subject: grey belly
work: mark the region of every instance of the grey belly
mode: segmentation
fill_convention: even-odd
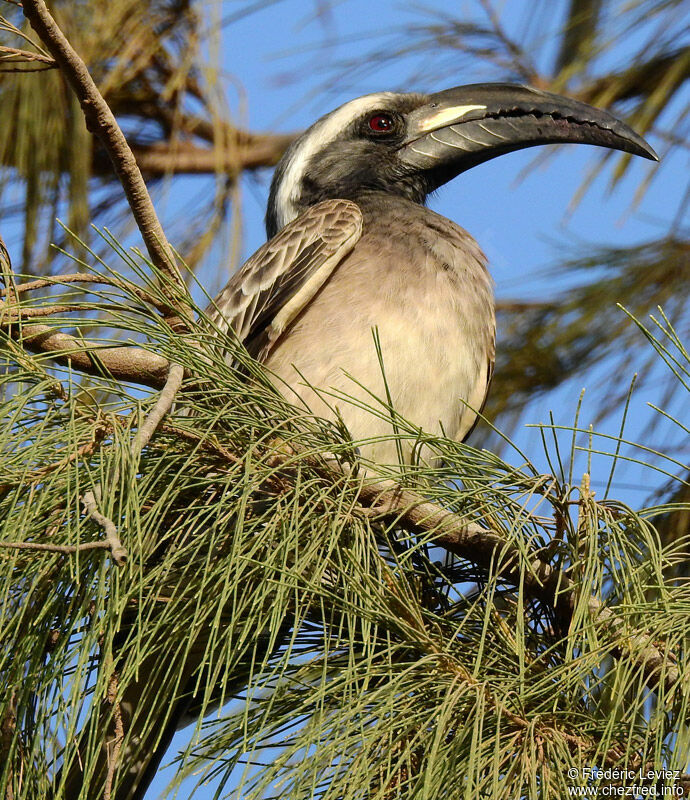
[[[486,332],[493,326],[493,309],[485,296],[477,297],[444,274],[424,273],[402,279],[393,275],[373,286],[353,263],[338,272],[280,340],[265,361],[268,368],[283,380],[276,383],[289,400],[308,407],[313,414],[332,420],[340,415],[364,457],[380,463],[395,464],[399,459],[394,435],[407,435],[401,449],[406,463],[421,456],[425,460],[435,460],[427,448],[415,448],[416,430],[462,440],[477,416],[463,402],[478,410],[484,398],[490,354]],[[377,353],[374,338],[375,329],[380,342],[381,358]],[[400,417],[392,418],[391,409]]]

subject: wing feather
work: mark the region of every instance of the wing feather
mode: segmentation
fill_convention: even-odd
[[[346,200],[327,200],[312,207],[286,226],[272,239],[260,248],[231,279],[209,307],[209,318],[222,330],[234,330],[250,352],[260,359],[265,358],[274,342],[307,305],[360,238],[362,229],[362,213],[356,204]]]

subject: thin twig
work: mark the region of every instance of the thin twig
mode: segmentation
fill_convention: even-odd
[[[19,294],[50,286],[74,283],[88,283],[97,285],[102,284],[120,288],[147,303],[166,312],[170,312],[170,307],[141,288],[123,279],[90,273],[71,273],[57,276],[48,276],[18,284],[14,288],[15,293]],[[7,289],[0,289],[0,297],[7,295]]]
[[[175,425],[165,424],[159,427],[164,431],[173,434],[178,437],[197,444],[203,449],[220,455],[225,459],[236,465],[241,465],[245,463],[245,459],[241,458],[216,441],[207,436],[203,436]]]
[[[184,377],[184,368],[177,364],[171,364],[166,382],[153,408],[139,428],[131,446],[132,455],[136,459],[150,440],[162,419],[169,411],[182,384]]]
[[[507,35],[500,21],[499,16],[489,0],[480,0],[481,5],[493,28],[495,36],[504,47],[509,57],[512,69],[524,80],[533,85],[539,84],[537,71],[524,50],[517,42]]]
[[[85,311],[94,311],[101,310],[104,306],[100,303],[92,303],[80,302],[78,303],[46,305],[32,307],[22,306],[4,306],[0,309],[2,313],[0,317],[0,325],[7,326],[15,324],[22,321],[48,317],[55,315],[68,314]]]
[[[431,502],[414,492],[380,483],[364,483],[360,489],[359,500],[365,506],[375,506],[378,514],[409,532],[420,534],[433,534],[432,541],[455,555],[488,569],[493,569],[498,577],[515,585],[522,585],[527,594],[544,602],[556,611],[563,629],[567,629],[575,607],[577,585],[560,571],[540,559],[536,553],[532,553],[525,568],[525,557],[519,547],[497,534],[465,519]],[[652,636],[628,630],[624,622],[609,608],[594,596],[588,600],[589,613],[624,638],[625,648],[642,667],[649,685],[657,685],[662,679],[668,696],[674,693],[682,677],[669,654],[664,655],[653,643]]]
[[[223,172],[232,178],[236,178],[242,171],[254,169],[258,167],[275,165],[283,154],[288,144],[294,139],[294,135],[284,135],[264,136],[258,135],[239,137],[236,131],[234,140],[224,148],[203,147],[187,141],[158,142],[150,145],[133,143],[133,150],[141,170],[145,173],[156,175],[173,173],[204,174]]]
[[[182,297],[186,296],[186,289],[176,269],[174,254],[168,243],[135,158],[111,110],[98,89],[85,64],[64,35],[49,12],[43,0],[25,0],[23,7],[24,14],[51,54],[58,63],[62,72],[72,87],[81,105],[88,129],[100,139],[110,157],[124,190],[134,217],[153,264],[168,278],[170,285],[161,285],[162,290],[175,306],[180,305],[180,297],[171,292],[173,286],[182,291]]]
[[[0,541],[0,547],[9,549],[24,550],[31,550],[49,552],[64,554],[75,554],[79,552],[98,549],[110,549],[110,544],[105,540],[99,540],[97,541],[87,542],[76,545],[69,545],[47,544],[28,542],[16,542]]]
[[[92,455],[100,446],[103,439],[110,430],[108,425],[100,424],[95,427],[92,439],[79,447],[74,451],[58,461],[46,465],[34,471],[25,477],[26,483],[37,483],[56,470],[62,469],[75,461]]]
[[[118,566],[123,565],[127,558],[127,551],[122,545],[118,533],[117,528],[113,521],[103,515],[98,509],[97,501],[93,491],[88,491],[82,497],[82,502],[87,513],[95,522],[103,528],[105,535],[105,542],[111,553],[113,559]]]
[[[58,66],[53,58],[37,53],[7,46],[0,46],[0,71],[31,72],[57,68]],[[17,69],[8,69],[3,64],[17,65]],[[27,68],[18,66],[22,64],[33,64],[34,66]]]
[[[12,337],[20,342],[25,349],[31,352],[46,354],[59,364],[68,365],[90,375],[101,376],[105,373],[117,380],[135,383],[155,388],[164,386],[170,365],[168,359],[136,346],[105,346],[98,342],[84,340],[56,330],[52,326],[41,324],[24,325],[20,330],[12,329]]]
[[[115,737],[112,752],[108,751],[108,769],[104,789],[103,800],[111,800],[112,792],[112,785],[119,759],[119,755],[124,738],[124,729],[120,704],[117,698],[117,692],[119,684],[118,672],[113,672],[109,682],[107,697],[108,702],[113,706],[113,715],[115,723]]]

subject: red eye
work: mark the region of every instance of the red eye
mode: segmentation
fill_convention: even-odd
[[[395,123],[392,116],[385,114],[377,114],[369,118],[368,125],[371,130],[378,133],[384,133],[392,131],[395,127]]]

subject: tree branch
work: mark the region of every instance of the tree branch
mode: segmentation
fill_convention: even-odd
[[[36,52],[5,46],[0,46],[0,72],[31,72],[40,71],[57,68],[57,64],[54,59]],[[24,64],[32,65],[27,67],[20,66]]]
[[[668,72],[679,64],[679,59],[683,58],[683,50],[661,54],[641,63],[634,64],[624,71],[596,79],[579,90],[574,95],[585,102],[594,103],[598,102],[602,95],[606,97],[608,105],[627,100],[650,96],[657,90]],[[675,76],[674,86],[678,86],[690,78],[690,58],[685,57],[685,68]]]
[[[82,503],[89,517],[94,520],[97,524],[103,528],[105,535],[105,542],[111,553],[113,559],[118,566],[123,565],[127,558],[127,551],[122,545],[118,533],[117,528],[112,520],[102,514],[98,509],[96,497],[93,491],[87,491],[82,498]]]
[[[512,585],[522,586],[529,597],[537,598],[555,609],[562,629],[566,629],[575,608],[579,587],[564,574],[539,558],[537,552],[526,555],[516,544],[429,501],[419,494],[389,483],[363,481],[358,488],[359,511],[364,515],[373,516],[415,534],[428,536],[430,541],[456,555],[478,565]],[[85,66],[52,19],[43,0],[24,0],[24,11],[75,90],[84,111],[89,129],[101,139],[115,167],[153,262],[177,286],[178,280],[172,252],[166,240],[135,159],[111,111],[98,91]],[[104,368],[114,377],[163,387],[160,397],[132,443],[132,453],[139,454],[172,404],[184,375],[182,367],[138,348],[99,348],[92,351],[90,346],[46,326],[30,325],[21,329],[22,343],[39,352],[57,352],[69,363],[87,372],[101,374]],[[588,601],[588,609],[626,642],[618,648],[620,653],[625,649],[640,666],[650,684],[662,682],[668,694],[674,693],[682,677],[677,668],[653,643],[650,636],[627,630],[626,623],[594,597]],[[216,153],[187,143],[168,147],[167,151],[152,145],[143,154],[143,164],[149,157],[151,170],[168,171],[172,156],[189,171],[208,171],[210,152],[214,170],[237,170],[237,162],[229,157],[226,161]],[[99,513],[91,492],[83,498],[90,516],[104,527],[107,541],[90,545],[107,546],[122,557],[124,553],[114,523]],[[275,455],[276,465],[284,467],[305,458],[304,452],[294,451]],[[319,462],[317,467],[329,481],[342,480],[346,472]],[[118,356],[122,358],[125,366],[116,364]],[[178,303],[178,298],[171,296],[171,305]]]
[[[68,41],[49,12],[43,0],[25,0],[23,7],[24,14],[52,55],[75,92],[83,111],[88,129],[98,137],[106,149],[121,183],[153,264],[168,277],[172,286],[184,287],[175,267],[174,255],[168,243],[134,156],[112,112],[97,87],[83,61]],[[169,294],[171,288],[163,286],[163,291]],[[171,297],[172,301],[179,302],[179,298]]]
[[[161,281],[161,290],[180,316],[169,314],[165,319],[175,331],[180,332],[187,329],[191,315],[185,285],[176,269],[174,254],[167,240],[133,153],[109,106],[98,89],[85,64],[64,35],[49,12],[43,0],[25,0],[23,6],[24,14],[49,50],[72,87],[80,103],[89,130],[103,143],[125,192],[128,202],[153,264],[170,280],[170,287]],[[132,453],[136,458],[155,432],[157,426],[170,408],[184,377],[184,370],[180,365],[169,363],[164,388],[154,408],[138,431],[132,444]],[[117,543],[112,537],[117,535],[115,527],[111,522],[113,533],[107,525],[108,520],[103,517],[101,522],[111,540],[113,556],[118,564],[118,558],[115,554]],[[91,515],[97,514],[94,501]],[[173,292],[173,287],[180,289],[180,293]]]
[[[23,325],[20,331],[13,327],[11,336],[30,352],[48,355],[60,364],[70,366],[90,375],[111,377],[118,380],[139,384],[159,389],[164,387],[170,365],[167,359],[141,348],[132,346],[114,346],[102,345],[97,342],[79,339],[69,334],[57,331],[52,326],[41,324]]]
[[[75,554],[79,552],[97,549],[110,549],[110,544],[105,540],[87,542],[77,545],[68,545],[48,544],[29,542],[18,542],[0,541],[0,547],[10,549],[25,550],[29,550],[67,554]]]
[[[525,557],[521,549],[501,536],[472,523],[408,490],[379,483],[369,483],[362,486],[359,496],[360,503],[366,508],[373,508],[380,517],[399,526],[409,532],[417,534],[433,534],[433,542],[459,557],[470,561],[487,570],[494,569],[497,576],[515,586],[522,584],[527,595],[543,602],[555,610],[562,629],[566,630],[571,621],[577,598],[578,586],[568,577],[532,553],[528,564],[523,568]],[[614,612],[595,597],[590,597],[588,607],[591,615],[625,637],[626,648],[643,670],[648,684],[654,686],[662,680],[667,695],[674,694],[682,677],[677,667],[654,645],[652,636],[627,630],[625,624]],[[618,657],[624,653],[619,648]]]
[[[139,299],[165,312],[170,312],[170,307],[140,287],[123,279],[108,276],[89,273],[72,273],[56,276],[49,276],[13,285],[12,289],[0,289],[0,298],[11,294],[18,295],[30,291],[51,286],[75,283],[88,283],[98,285],[107,285],[120,288],[134,295]]]
[[[177,364],[170,364],[167,378],[154,407],[149,413],[143,424],[139,428],[131,446],[131,451],[135,460],[150,440],[163,418],[170,410],[184,378],[184,368]]]
[[[188,141],[158,142],[150,145],[136,144],[131,145],[142,173],[156,176],[173,173],[202,174],[224,173],[235,179],[243,170],[272,166],[277,163],[294,137],[290,135],[253,136],[243,143],[241,138],[236,145],[221,148],[203,147]],[[100,162],[96,153],[93,161],[98,171],[103,171],[104,164]]]
[[[536,552],[529,553],[527,565],[523,550],[502,536],[425,499],[422,495],[392,483],[364,480],[358,488],[358,503],[365,516],[374,517],[414,534],[431,536],[430,541],[457,556],[481,567],[514,586],[521,586],[527,595],[544,603],[555,610],[561,630],[568,630],[575,608],[579,587],[561,571],[542,560]],[[591,597],[588,602],[589,613],[621,636],[626,643],[614,653],[621,658],[627,652],[643,670],[647,684],[652,688],[662,683],[668,697],[674,694],[683,678],[671,654],[664,654],[654,643],[653,636],[629,629],[621,618],[596,598]],[[290,466],[297,459],[306,460],[331,482],[348,477],[344,467],[314,459],[292,444],[280,453],[274,453],[268,461],[275,466]]]
[[[117,672],[113,672],[109,682],[106,701],[113,706],[113,712],[115,731],[115,737],[112,743],[112,751],[109,747],[108,754],[108,768],[103,795],[103,800],[111,800],[112,796],[112,786],[116,771],[118,766],[120,753],[125,734],[124,729],[121,706],[117,696],[119,684],[119,677]]]

